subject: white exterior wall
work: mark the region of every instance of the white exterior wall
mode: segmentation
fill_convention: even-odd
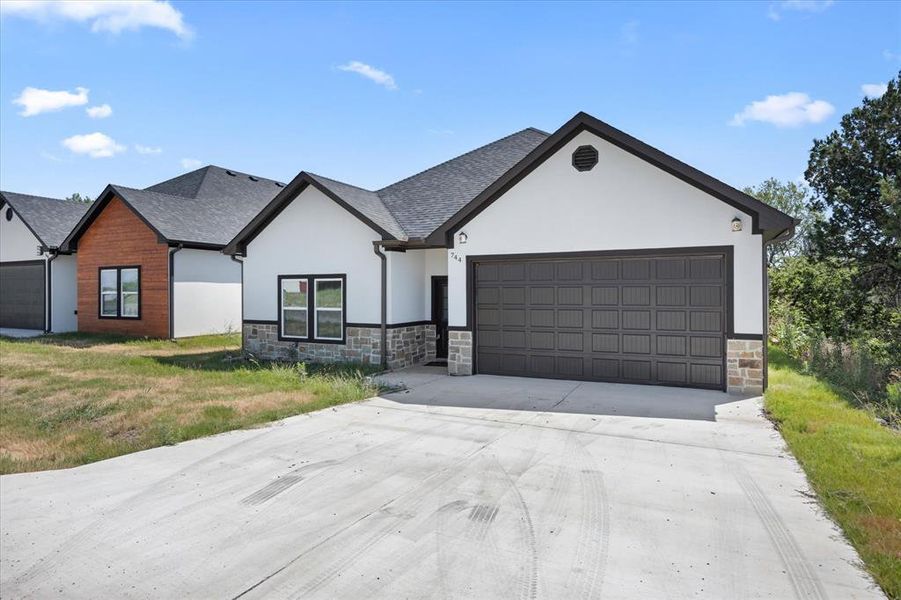
[[[5,215],[8,205],[4,205],[0,215],[0,261],[4,262],[17,261],[31,261],[41,259],[42,255],[38,253],[38,247],[42,244],[30,231],[16,213],[10,222],[6,220]]]
[[[704,246],[734,246],[734,328],[737,333],[762,334],[762,236],[751,234],[751,217],[588,132],[583,131],[463,227],[469,242],[448,251],[449,293],[449,325],[466,326],[466,256],[471,255],[558,252]],[[600,161],[590,172],[578,172],[572,167],[571,156],[576,147],[587,144],[596,146]],[[742,219],[743,231],[731,232],[731,220],[736,216]]]
[[[75,312],[77,308],[77,255],[59,255],[52,262],[50,266],[51,276],[51,330],[55,333],[73,331],[77,330],[77,317]]]
[[[381,239],[380,235],[314,187],[308,187],[296,198],[248,244],[244,270],[244,320],[277,320],[277,276],[281,274],[328,274],[345,273],[347,277],[347,321],[351,323],[380,323],[381,282],[380,259],[374,254],[372,242]]]
[[[405,252],[385,252],[388,259],[388,324],[396,324],[426,320],[430,318],[423,313],[424,301],[424,291],[422,283],[425,266],[425,256],[423,251],[409,251]]]
[[[183,249],[175,253],[173,260],[173,293],[174,337],[185,337],[218,333],[237,332],[241,331],[241,266],[219,251],[191,249]]]

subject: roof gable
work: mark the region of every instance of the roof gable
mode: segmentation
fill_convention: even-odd
[[[469,202],[427,237],[426,243],[452,245],[452,234],[459,229],[555,153],[579,133],[586,130],[720,200],[752,216],[753,234],[764,233],[768,239],[794,227],[795,219],[740,191],[585,113],[580,112],[530,152],[526,156]]]
[[[220,249],[226,244],[283,189],[284,185],[272,180],[210,165],[141,190],[119,185],[109,185],[100,198],[114,192],[165,242],[203,248]],[[75,248],[79,237],[105,205],[96,204],[75,228],[67,239],[69,247]]]
[[[8,192],[0,192],[0,198],[12,208],[42,245],[50,249],[57,249],[61,247],[66,237],[92,205],[86,203]]]

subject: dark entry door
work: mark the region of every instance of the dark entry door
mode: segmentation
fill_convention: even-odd
[[[44,261],[24,261],[18,262],[0,263],[0,327],[43,330],[45,326],[44,317],[45,286]]]
[[[582,258],[511,259],[478,261],[475,266],[475,298],[476,366],[479,373],[724,389],[724,363],[726,320],[727,271],[725,254],[652,254],[648,252],[633,256],[606,254]]]
[[[432,276],[432,320],[436,327],[436,358],[447,358],[448,354],[448,278],[445,276]]]

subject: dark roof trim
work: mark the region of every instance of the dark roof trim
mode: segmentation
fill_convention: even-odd
[[[110,184],[105,189],[62,243],[61,248],[68,252],[77,251],[77,244],[79,239],[114,197],[119,199],[126,206],[148,227],[155,233],[160,241],[164,243],[174,243],[168,239],[155,227],[134,207],[125,199],[123,194],[117,191],[115,186]]]
[[[395,237],[349,204],[306,172],[302,171],[290,182],[284,188],[276,197],[227,244],[223,251],[228,254],[244,254],[247,244],[251,241],[301,193],[309,186],[312,186],[334,201],[361,221],[382,236],[382,240],[395,240]]]
[[[2,209],[3,205],[7,204],[25,225],[28,230],[33,234],[43,248],[51,249],[51,250],[56,248],[49,247],[27,221],[22,216],[16,208],[7,198],[7,197],[0,192],[0,209]]]
[[[695,187],[752,216],[752,233],[757,234],[784,230],[793,226],[793,218],[748,195],[609,125],[581,111],[527,155],[518,163],[426,238],[426,243],[453,246],[452,239],[454,233],[531,172],[582,131],[586,130]]]

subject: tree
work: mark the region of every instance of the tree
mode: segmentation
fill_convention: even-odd
[[[826,216],[816,223],[811,235],[812,249],[818,258],[833,258],[854,263],[858,270],[857,285],[878,295],[881,300],[897,307],[901,301],[901,177],[901,71],[898,78],[888,83],[886,92],[879,98],[867,99],[842,118],[840,128],[821,140],[815,140],[805,176],[814,194],[812,207]]]
[[[84,196],[76,192],[66,198],[67,201],[79,202],[84,203],[92,203],[93,201],[89,196],[85,195]]]
[[[770,178],[755,187],[744,188],[744,192],[791,216],[802,220],[796,229],[795,235],[788,241],[771,244],[767,247],[767,263],[770,268],[783,264],[787,258],[809,255],[811,233],[817,222],[822,219],[821,214],[811,209],[808,191],[805,186],[792,182],[781,182],[774,178]]]

